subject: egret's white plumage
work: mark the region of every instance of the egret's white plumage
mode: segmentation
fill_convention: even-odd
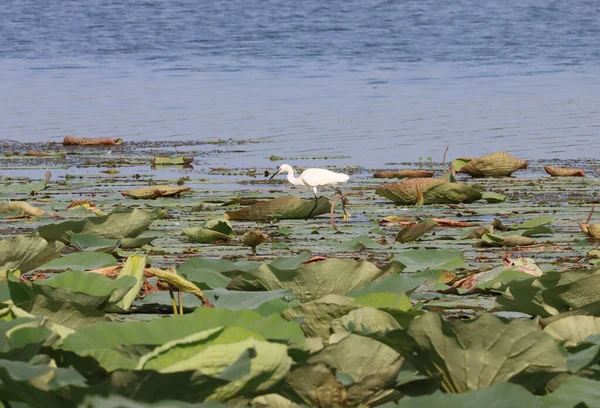
[[[312,168],[305,169],[298,177],[293,169],[289,164],[284,164],[279,167],[278,171],[271,176],[270,179],[281,173],[287,173],[287,179],[289,183],[299,186],[308,186],[312,188],[315,199],[315,205],[312,211],[310,212],[309,217],[317,206],[317,187],[330,186],[334,188],[338,184],[347,182],[350,177],[346,174],[334,172],[326,169]]]

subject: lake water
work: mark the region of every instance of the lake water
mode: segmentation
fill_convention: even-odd
[[[244,145],[246,165],[267,165],[270,154],[288,157],[319,155],[350,156],[333,162],[373,167],[430,157],[439,162],[447,145],[449,158],[504,150],[525,159],[596,158],[600,128],[600,2],[595,0],[551,1],[532,0],[378,1],[363,0],[299,1],[234,0],[230,1],[72,0],[4,0],[0,17],[0,138],[27,142],[60,141],[66,134],[82,137],[121,137],[128,140],[262,139],[263,143]],[[304,166],[326,162],[291,160]]]

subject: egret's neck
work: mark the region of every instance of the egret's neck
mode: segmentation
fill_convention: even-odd
[[[304,186],[305,185],[301,178],[294,175],[296,174],[292,171],[290,172],[288,172],[287,177],[288,182],[294,185],[300,186]]]

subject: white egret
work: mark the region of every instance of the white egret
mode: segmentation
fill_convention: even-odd
[[[330,186],[341,196],[342,194],[340,190],[334,186],[340,183],[344,183],[348,181],[350,177],[346,174],[334,172],[326,169],[313,168],[309,168],[305,170],[297,177],[294,170],[289,164],[284,164],[279,167],[277,172],[272,175],[269,179],[270,180],[281,173],[287,173],[287,179],[289,183],[298,186],[308,186],[312,188],[314,195],[315,203],[313,208],[310,212],[306,219],[310,218],[318,204],[317,187]],[[346,218],[345,204],[342,199],[344,218]]]

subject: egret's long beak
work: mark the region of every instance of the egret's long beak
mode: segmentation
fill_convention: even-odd
[[[282,171],[280,170],[279,170],[273,174],[269,179],[270,180],[274,178],[276,176]]]

